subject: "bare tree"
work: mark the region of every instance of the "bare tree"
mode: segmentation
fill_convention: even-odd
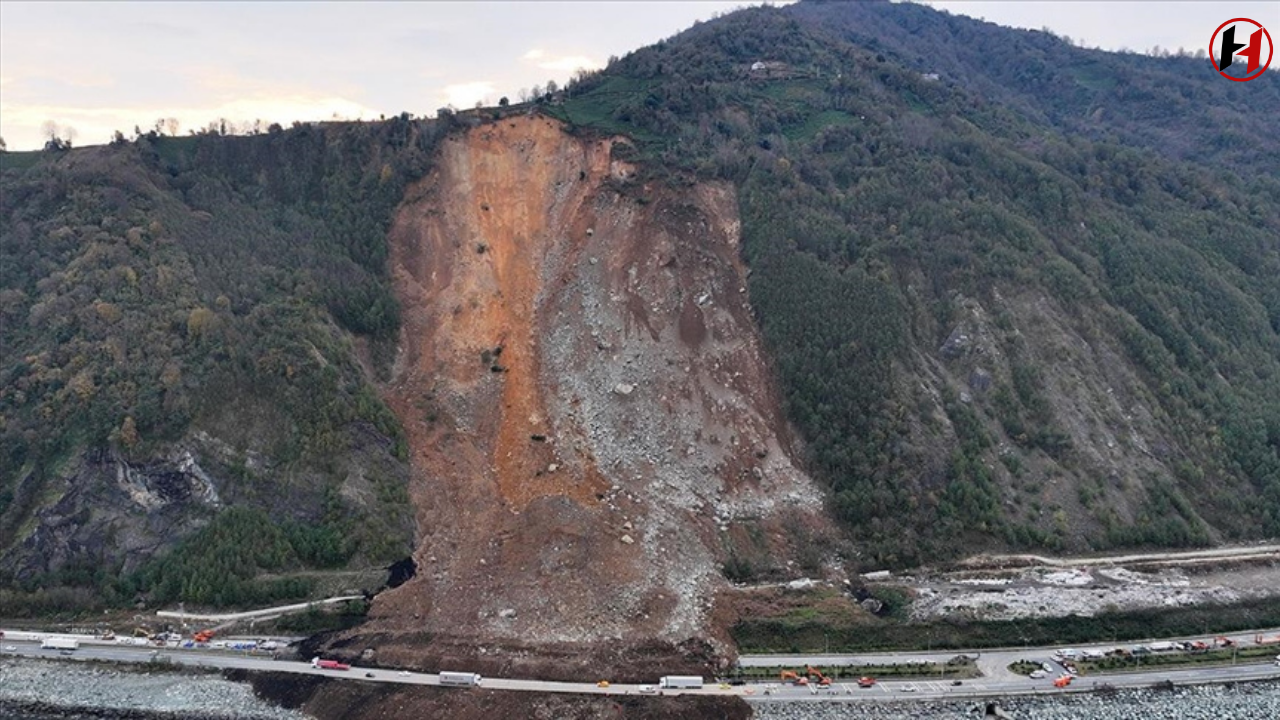
[[[7,144],[1,136],[0,139],[0,152],[7,152]]]
[[[47,120],[42,123],[41,128],[42,136],[47,140],[53,140],[59,138],[59,127],[57,123],[51,120]]]
[[[559,88],[557,83],[552,79],[547,82],[546,89],[546,94],[555,94]]]
[[[179,120],[171,117],[164,120],[164,124],[170,136],[177,136],[180,126]]]

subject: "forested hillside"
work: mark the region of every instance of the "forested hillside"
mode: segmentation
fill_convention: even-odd
[[[404,117],[376,125],[299,126],[252,137],[139,137],[136,142],[82,150],[3,156],[0,227],[0,314],[3,318],[3,380],[0,398],[0,565],[12,605],[78,603],[84,595],[27,595],[22,591],[65,584],[98,588],[108,602],[181,600],[222,604],[306,595],[308,583],[288,579],[287,570],[384,564],[409,552],[412,527],[405,496],[406,451],[399,425],[370,386],[371,374],[386,366],[398,327],[398,314],[384,277],[386,224],[407,182],[426,170],[438,126]],[[285,571],[285,579],[260,588],[250,580],[261,571]],[[160,563],[154,555],[199,530]]]
[[[812,469],[832,487],[835,512],[862,544],[864,565],[909,563],[995,544],[1072,550],[1140,545],[1193,545],[1280,533],[1280,184],[1274,173],[1277,145],[1266,129],[1280,110],[1276,79],[1241,89],[1192,59],[1124,56],[1076,48],[1045,33],[1010,30],[908,4],[802,3],[739,12],[622,58],[601,74],[573,85],[558,115],[582,127],[634,135],[663,171],[679,168],[738,184],[753,302],[786,392],[790,416],[808,441]]]

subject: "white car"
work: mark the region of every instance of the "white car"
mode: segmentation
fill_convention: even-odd
[[[1048,674],[1043,670],[1035,670],[1030,673],[1030,679],[1040,679],[1044,678]]]
[[[639,685],[638,691],[642,693],[652,693],[656,692],[656,688],[652,685]]]
[[[916,692],[917,688],[913,685],[907,685],[900,688],[900,692]]]
[[[15,652],[17,651],[17,647],[12,645],[4,646],[4,650],[8,652]]]

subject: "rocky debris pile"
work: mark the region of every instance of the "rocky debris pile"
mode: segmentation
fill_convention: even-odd
[[[1127,718],[1160,718],[1168,720],[1269,720],[1280,716],[1280,682],[1259,682],[1226,686],[1219,685],[1181,688],[1170,690],[1145,689],[1049,697],[1009,698],[998,703],[1001,710],[1014,720],[1101,720]],[[863,703],[839,702],[758,702],[753,704],[754,720],[847,720],[851,719],[902,720],[983,717],[987,702],[975,700],[952,701]]]
[[[0,660],[0,717],[70,718],[75,717],[112,718],[174,718],[209,720],[232,718],[254,720],[303,720],[307,715],[272,706],[256,698],[249,686],[229,681],[216,674],[69,663],[32,660]]]
[[[988,620],[1007,620],[1023,618],[1067,615],[1092,616],[1118,608],[1122,610],[1155,607],[1181,607],[1211,603],[1235,602],[1266,594],[1270,589],[1252,589],[1246,585],[1235,587],[1188,577],[1179,572],[1141,573],[1121,568],[1082,569],[1053,569],[1036,567],[1019,570],[1013,576],[993,577],[971,576],[956,578],[903,578],[915,586],[917,597],[911,608],[912,619],[923,620],[959,615]]]

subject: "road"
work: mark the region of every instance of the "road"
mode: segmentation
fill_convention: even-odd
[[[944,663],[960,654],[976,659],[977,666],[985,678],[995,681],[1012,681],[1025,678],[1008,670],[1009,665],[1019,660],[1038,662],[1052,661],[1051,655],[1057,649],[1070,647],[1078,651],[1089,650],[1109,651],[1119,647],[1129,648],[1139,644],[1149,645],[1160,640],[1191,641],[1198,640],[1211,641],[1213,636],[1200,635],[1177,638],[1141,640],[1052,647],[1024,648],[1000,648],[984,650],[954,650],[927,652],[900,652],[792,655],[744,655],[739,658],[739,666],[746,667],[786,668],[801,669],[808,665],[825,668],[853,665],[884,665],[922,663]],[[1267,629],[1229,633],[1223,636],[1234,640],[1239,647],[1253,647],[1255,636],[1260,634],[1270,637],[1276,635],[1280,629]],[[1051,685],[1052,677],[1044,679],[1043,683]],[[1280,653],[1280,645],[1275,652]]]
[[[347,671],[319,670],[304,662],[271,660],[265,657],[215,650],[160,649],[110,644],[88,644],[75,651],[42,650],[36,639],[16,639],[8,633],[0,649],[0,656],[16,656],[66,660],[93,660],[146,663],[158,654],[173,663],[198,667],[268,671],[323,676],[350,681],[439,686],[437,674],[355,667]],[[1002,677],[987,677],[965,681],[957,687],[944,680],[882,681],[872,688],[862,689],[850,684],[837,684],[827,690],[781,685],[774,683],[722,687],[712,684],[700,690],[663,690],[666,695],[691,694],[737,696],[752,702],[793,700],[802,701],[821,699],[859,701],[950,699],[976,698],[1020,694],[1050,694],[1062,692],[1050,683],[1006,674]],[[1280,668],[1268,661],[1237,665],[1092,676],[1076,680],[1066,692],[1091,691],[1094,682],[1105,682],[1119,688],[1146,686],[1167,680],[1179,685],[1280,678]],[[652,685],[612,684],[605,688],[590,682],[562,682],[501,678],[484,678],[482,688],[498,690],[615,695],[656,692]],[[1019,657],[1049,656],[1051,649],[1041,648],[1015,651]],[[834,660],[851,656],[823,656],[810,659]],[[931,654],[950,657],[957,653]]]
[[[175,611],[157,611],[156,616],[166,618],[184,620],[194,620],[212,623],[221,623],[278,616],[305,611],[311,607],[363,599],[364,595],[348,595],[328,598],[316,601],[279,606],[235,613],[216,614]]]
[[[1199,550],[1106,556],[1057,558],[1032,554],[980,555],[965,559],[957,564],[968,569],[976,567],[989,567],[1013,564],[1020,566],[1034,564],[1056,567],[1090,567],[1136,563],[1159,564],[1193,564],[1200,562],[1222,560],[1241,560],[1280,555],[1280,545],[1255,545],[1247,546],[1223,547]]]

